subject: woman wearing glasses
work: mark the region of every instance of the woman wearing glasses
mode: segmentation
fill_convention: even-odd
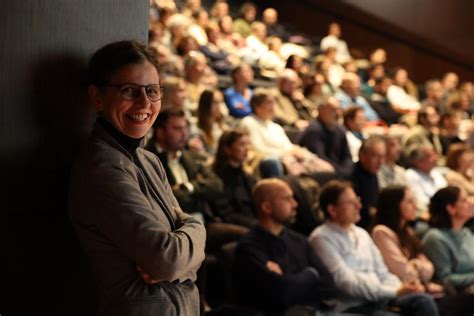
[[[69,213],[96,277],[100,296],[99,315],[198,315],[199,296],[195,286],[196,272],[204,258],[205,229],[199,222],[181,211],[166,178],[165,172],[157,157],[141,148],[140,144],[155,120],[161,108],[161,96],[160,79],[155,58],[143,45],[132,41],[123,41],[104,46],[93,55],[89,64],[90,85],[88,90],[91,100],[99,115],[90,138],[74,168],[71,181]]]

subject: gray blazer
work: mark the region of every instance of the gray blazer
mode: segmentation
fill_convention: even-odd
[[[199,295],[195,285],[196,272],[204,259],[204,250],[206,234],[204,226],[184,212],[177,215],[173,208],[179,207],[166,178],[166,174],[161,163],[155,155],[139,147],[133,157],[96,121],[91,137],[72,171],[69,204],[69,214],[98,282],[100,300],[99,315],[199,315]],[[163,281],[155,285],[149,285],[144,282],[137,271],[137,264],[153,278]]]

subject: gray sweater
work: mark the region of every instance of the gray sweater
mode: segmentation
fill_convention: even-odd
[[[204,258],[205,228],[196,220],[184,213],[177,215],[173,208],[179,207],[166,178],[162,165],[155,155],[140,148],[136,149],[133,156],[100,124],[96,123],[90,140],[78,160],[72,173],[70,192],[69,214],[96,277],[100,296],[100,304],[99,315],[197,315],[199,303],[197,290],[193,282],[196,278],[196,272]],[[163,281],[155,285],[147,285],[136,270],[138,265],[154,279]]]

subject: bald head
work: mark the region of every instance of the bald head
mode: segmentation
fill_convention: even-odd
[[[256,186],[254,188],[253,192],[253,196],[256,207],[260,210],[262,202],[267,202],[273,200],[278,193],[279,189],[283,187],[288,187],[287,183],[279,179],[273,178],[269,178],[267,179],[263,179],[257,182]]]
[[[262,17],[263,22],[268,25],[275,25],[278,20],[278,12],[273,8],[268,8],[264,10]]]
[[[296,213],[297,203],[293,196],[293,192],[287,183],[279,179],[272,178],[260,180],[255,187],[253,193],[255,203],[259,213],[259,223],[277,235],[285,225],[294,222],[296,217]]]

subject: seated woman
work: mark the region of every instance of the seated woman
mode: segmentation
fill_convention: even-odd
[[[256,182],[256,177],[246,169],[243,164],[247,161],[250,142],[248,132],[242,129],[233,129],[223,133],[220,139],[213,168],[215,172],[221,179],[224,185],[224,190],[229,206],[225,212],[221,212],[220,216],[225,221],[250,227],[257,223],[257,211],[252,200],[252,188]]]
[[[422,252],[421,244],[408,224],[416,219],[416,207],[412,193],[410,189],[404,186],[389,186],[380,192],[377,204],[376,225],[372,231],[372,238],[379,249],[390,272],[399,277],[402,282],[414,282],[423,284],[427,292],[441,296],[443,293],[443,287],[430,281],[433,275],[434,270],[433,265]]]
[[[224,131],[228,128],[224,121],[224,117],[221,108],[221,104],[223,104],[223,95],[219,90],[213,89],[215,90],[205,90],[201,95],[199,100],[197,113],[198,121],[197,125],[199,129],[199,133],[205,149],[208,154],[214,155],[217,149],[217,142]]]
[[[435,278],[447,285],[461,291],[474,286],[474,236],[470,230],[464,227],[464,224],[473,217],[473,213],[472,206],[469,202],[465,190],[453,186],[449,186],[441,189],[432,197],[429,209],[430,213],[430,223],[433,228],[429,230],[423,239],[423,249],[428,258],[433,262],[435,269]]]

